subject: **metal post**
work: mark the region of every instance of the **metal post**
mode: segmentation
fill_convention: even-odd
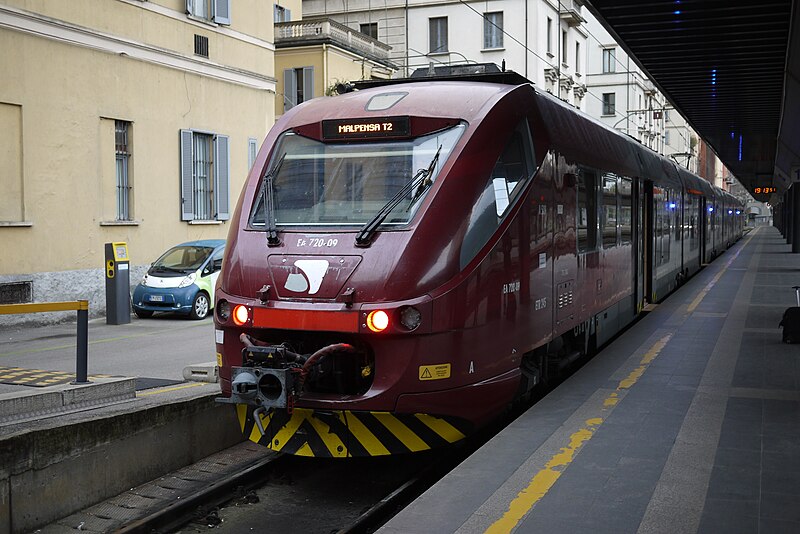
[[[792,234],[793,238],[792,243],[792,253],[800,253],[800,184],[794,184],[790,190],[793,198],[792,203],[793,207],[791,217],[790,224],[792,228]]]
[[[89,384],[88,375],[88,301],[81,302],[86,305],[77,311],[77,344],[76,379],[74,384]]]
[[[795,209],[794,202],[794,195],[791,187],[786,193],[787,202],[785,218],[785,236],[787,244],[792,244],[794,236],[793,233],[793,225],[792,221],[794,216]]]

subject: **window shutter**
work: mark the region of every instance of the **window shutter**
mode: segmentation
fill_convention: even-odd
[[[187,221],[194,219],[193,190],[193,162],[192,145],[193,135],[191,130],[180,130],[180,179],[181,201],[181,220]]]
[[[291,10],[287,8],[285,11],[284,21],[282,22],[290,22],[291,20]]]
[[[214,174],[215,182],[214,187],[216,212],[216,220],[227,220],[230,218],[229,209],[229,176],[230,172],[229,149],[229,136],[217,135],[214,140],[215,149],[214,156]]]
[[[248,138],[248,170],[252,169],[252,167],[255,162],[257,155],[258,150],[257,139],[253,138]]]
[[[186,0],[186,13],[188,14],[192,14],[194,13],[193,8],[193,1],[195,0]]]
[[[296,105],[297,91],[296,81],[294,69],[284,69],[284,111],[287,111]]]
[[[314,98],[314,67],[303,67],[303,89],[304,101],[308,101]]]
[[[231,0],[214,0],[214,22],[223,25],[230,25],[231,21],[231,15],[230,11],[231,7]]]

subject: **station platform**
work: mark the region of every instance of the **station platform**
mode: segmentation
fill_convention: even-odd
[[[476,532],[561,533],[713,533],[800,532],[800,345],[783,344],[779,323],[786,308],[797,304],[792,286],[800,285],[800,260],[774,227],[757,227],[705,268],[569,378],[380,529],[382,533]]]

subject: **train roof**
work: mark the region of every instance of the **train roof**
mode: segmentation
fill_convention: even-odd
[[[424,80],[400,84],[384,85],[346,93],[335,97],[335,105],[331,105],[333,98],[326,97],[313,99],[294,108],[285,127],[287,128],[324,120],[374,116],[376,111],[385,116],[426,116],[446,118],[457,118],[472,122],[481,117],[485,112],[486,105],[496,101],[504,94],[514,90],[516,86],[503,84],[481,83],[458,81],[432,81]]]

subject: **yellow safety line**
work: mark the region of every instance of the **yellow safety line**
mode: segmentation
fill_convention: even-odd
[[[485,532],[494,534],[503,533],[510,533],[529,512],[538,501],[545,496],[582,448],[591,438],[604,421],[604,417],[597,417],[585,420],[586,426],[581,428],[571,435],[567,444],[546,463],[544,468],[535,474],[526,488],[520,491],[510,504],[508,509],[503,516],[493,523]],[[619,402],[619,393],[623,390],[631,388],[643,374],[647,368],[663,349],[671,338],[672,334],[668,334],[659,340],[646,352],[637,368],[630,372],[628,376],[619,382],[618,387],[604,400],[602,411],[606,411],[614,407]]]
[[[40,303],[10,304],[4,304],[0,305],[0,315],[37,313],[44,312],[73,311],[86,310],[89,309],[87,300],[81,300],[77,301]]]
[[[191,384],[187,384],[180,386],[173,387],[169,388],[157,389],[144,392],[137,392],[137,396],[147,396],[160,394],[170,392],[181,390],[189,388],[198,387],[206,385],[206,383],[193,383]]]
[[[352,412],[341,412],[340,418],[345,426],[349,429],[351,434],[357,439],[370,455],[374,456],[391,454],[380,441]]]
[[[694,300],[690,304],[687,309],[688,314],[693,313],[707,294],[715,285],[730,266],[735,259],[737,259],[744,247],[748,245],[750,241],[758,230],[757,228],[756,231],[750,233],[746,239],[745,243],[735,253],[724,266],[706,286],[700,292]]]
[[[414,415],[418,419],[434,432],[450,443],[453,443],[465,438],[464,434],[445,420],[425,414],[418,413]]]
[[[412,452],[430,449],[430,446],[422,440],[405,425],[393,415],[388,412],[372,412],[372,415],[377,419]]]

